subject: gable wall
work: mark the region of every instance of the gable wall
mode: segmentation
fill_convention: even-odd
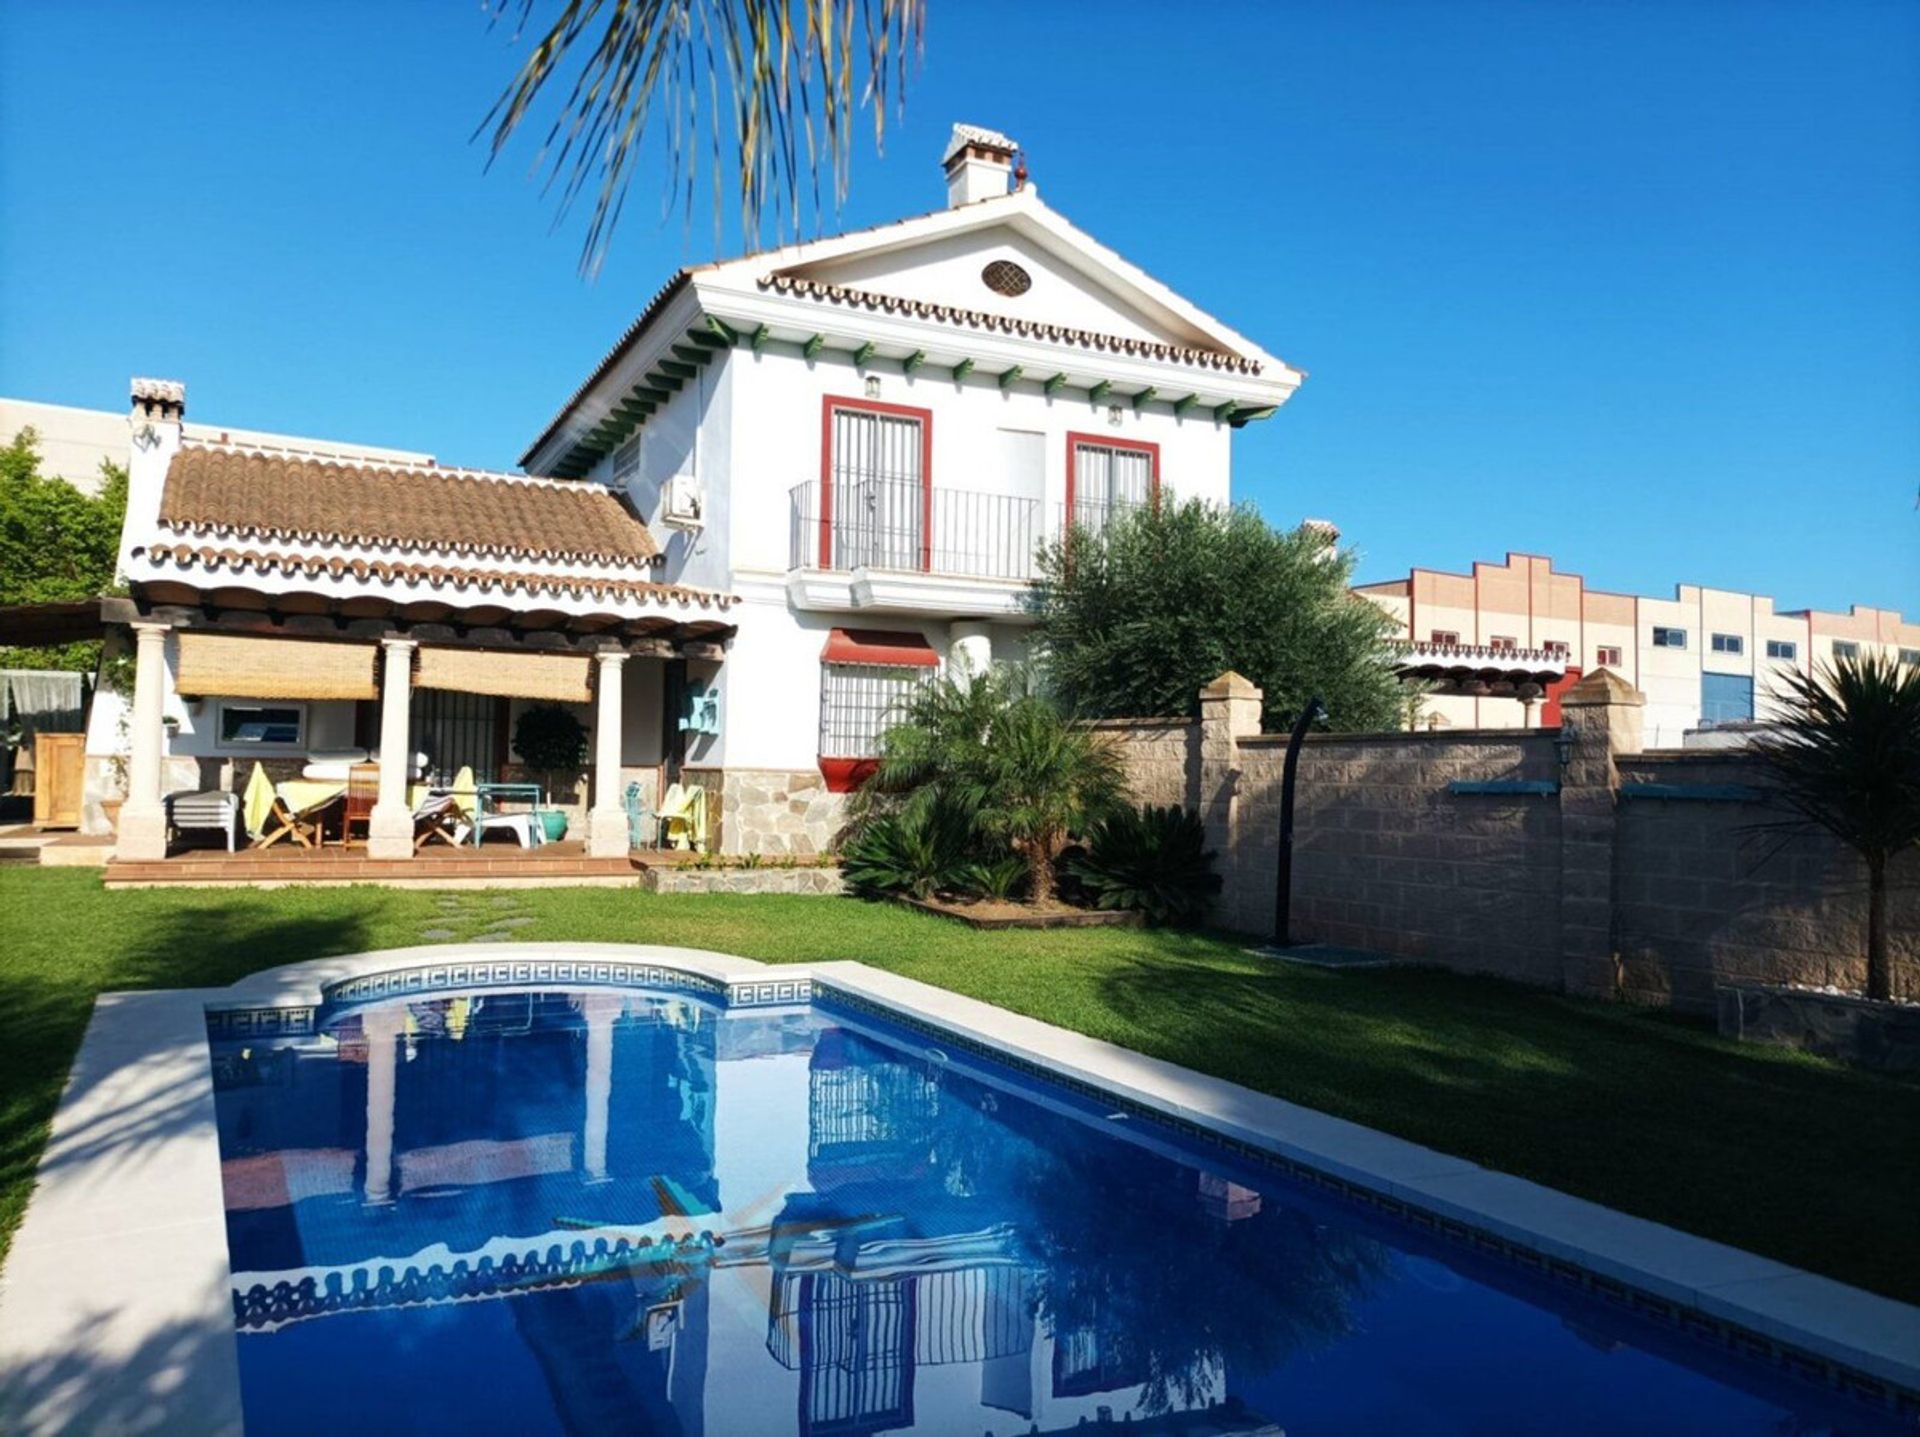
[[[840,285],[1031,320],[1154,341],[1206,346],[1210,341],[1188,326],[1153,318],[1046,251],[1039,244],[1002,226],[940,238],[901,251],[865,255],[795,267],[794,273]],[[1032,289],[1016,297],[1004,296],[988,288],[980,276],[987,263],[1004,257],[1023,266],[1033,279]]]

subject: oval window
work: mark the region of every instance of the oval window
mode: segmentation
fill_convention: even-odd
[[[986,265],[981,274],[982,281],[990,290],[1008,297],[1016,297],[1025,293],[1031,288],[1032,281],[1030,275],[1022,266],[1009,260],[994,260]]]

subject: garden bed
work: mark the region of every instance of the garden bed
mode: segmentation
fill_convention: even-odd
[[[1145,919],[1140,913],[1077,908],[1063,904],[1051,904],[1044,907],[989,899],[961,901],[935,898],[919,899],[902,896],[897,900],[908,906],[956,920],[975,928],[992,930],[1127,927],[1141,927]]]
[[[1796,1048],[1853,1065],[1887,1073],[1920,1074],[1920,1005],[1871,1001],[1862,997],[1777,986],[1735,984],[1716,989],[1718,1025],[1722,1037]]]

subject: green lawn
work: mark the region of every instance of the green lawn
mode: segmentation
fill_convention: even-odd
[[[988,934],[898,908],[819,898],[663,897],[631,890],[540,890],[459,896],[373,889],[103,892],[94,872],[0,868],[0,1244],[18,1222],[61,1083],[99,990],[223,985],[255,969],[336,953],[420,943],[429,928],[472,938],[496,917],[495,896],[533,917],[516,938],[663,942],[728,951],[771,961],[854,958],[1166,1058],[1531,1179],[1908,1300],[1920,1300],[1920,1241],[1911,1206],[1920,1185],[1920,1088],[1775,1050],[1736,1046],[1667,1015],[1567,999],[1490,981],[1420,971],[1318,972],[1258,961],[1217,937],[1115,930]]]

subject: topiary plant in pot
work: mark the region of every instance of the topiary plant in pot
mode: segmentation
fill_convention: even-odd
[[[563,788],[571,789],[577,782],[586,759],[588,736],[586,728],[572,712],[558,705],[544,704],[525,709],[515,722],[512,745],[527,769],[535,774],[550,797]],[[563,838],[567,829],[565,814],[549,810],[541,815],[547,839]]]

